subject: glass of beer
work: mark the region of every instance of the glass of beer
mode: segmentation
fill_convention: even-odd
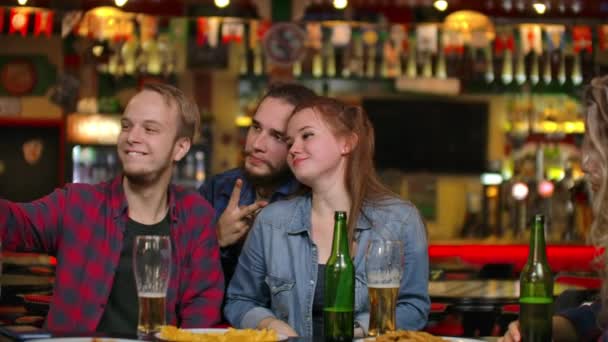
[[[402,242],[397,240],[372,240],[368,246],[366,257],[366,270],[370,304],[370,313],[369,336],[378,336],[387,332],[396,330],[396,303],[404,268],[404,247]]]
[[[133,269],[138,293],[139,307],[138,333],[139,337],[148,336],[156,332],[160,331],[161,326],[166,324],[166,306],[165,301],[171,270],[171,242],[169,236],[161,236],[144,235],[136,237],[135,243],[133,249]]]

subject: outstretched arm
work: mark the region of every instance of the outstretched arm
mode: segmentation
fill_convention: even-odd
[[[59,189],[44,197],[35,201],[27,203],[15,203],[0,199],[0,233],[4,249],[12,251],[22,251],[41,252],[50,254],[54,254],[57,249],[58,239],[62,229],[63,214],[65,210],[66,200],[68,192],[67,188]],[[80,209],[74,208],[74,215],[87,215]]]

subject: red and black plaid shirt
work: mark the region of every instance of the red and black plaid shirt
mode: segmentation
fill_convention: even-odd
[[[127,204],[122,185],[122,177],[118,176],[111,182],[92,185],[82,184],[71,184],[31,203],[18,204],[0,200],[0,232],[4,249],[10,251],[31,251],[48,253],[57,257],[56,277],[53,296],[46,322],[47,329],[54,332],[94,332],[103,314],[110,292],[123,245],[123,235],[128,218]],[[213,223],[214,211],[198,193],[172,185],[169,190],[170,226],[172,245],[172,276],[167,294],[167,323],[186,328],[214,326],[219,320],[224,286],[218,244]]]

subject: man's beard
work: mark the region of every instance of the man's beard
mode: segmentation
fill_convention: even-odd
[[[132,173],[123,172],[124,176],[128,179],[130,183],[135,185],[142,186],[150,185],[157,182],[159,178],[160,178],[158,173],[148,173],[144,174]]]
[[[129,172],[123,169],[123,175],[128,179],[130,183],[139,186],[147,186],[155,184],[160,181],[160,180],[167,170],[167,168],[172,168],[174,164],[170,163],[170,164],[164,166],[158,170],[153,171],[135,172]]]
[[[292,177],[291,171],[286,164],[281,168],[278,169],[266,164],[271,172],[265,175],[256,175],[249,172],[243,162],[242,168],[244,171],[245,178],[255,187],[268,188],[278,186],[280,185],[288,179]]]

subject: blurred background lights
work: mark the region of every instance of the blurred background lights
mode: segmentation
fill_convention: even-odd
[[[215,7],[216,6],[220,8],[223,8],[229,5],[230,4],[230,0],[214,0]]]
[[[546,10],[547,9],[545,4],[540,2],[537,2],[533,4],[533,6],[534,10],[539,14],[544,14]]]
[[[528,186],[525,184],[521,182],[516,182],[518,183],[513,184],[512,191],[512,196],[517,200],[522,200],[526,198],[528,194]]]
[[[339,9],[343,9],[347,7],[348,1],[346,0],[333,0],[333,4],[334,8]]]
[[[437,10],[441,11],[445,11],[448,7],[448,2],[445,0],[436,0],[433,5]]]

